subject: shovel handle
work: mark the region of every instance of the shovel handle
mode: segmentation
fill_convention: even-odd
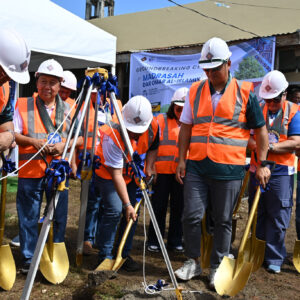
[[[115,263],[112,269],[114,271],[119,268],[118,267],[119,263],[118,262],[122,260],[122,252],[126,241],[130,231],[133,224],[133,220],[131,218],[128,222],[124,232],[119,246],[118,249]],[[136,202],[136,203],[134,208],[136,215],[138,211],[141,203],[141,199],[140,201]]]
[[[245,231],[242,238],[241,243],[239,247],[238,254],[238,260],[242,254],[243,255],[244,250],[246,243],[255,215],[260,197],[261,193],[260,186],[258,186],[257,189],[251,210],[249,216],[248,221],[246,226]]]
[[[233,213],[233,217],[234,219],[239,209],[241,202],[242,198],[244,194],[249,180],[250,174],[250,168],[246,173],[245,177],[244,178],[243,182],[239,195],[235,208]]]

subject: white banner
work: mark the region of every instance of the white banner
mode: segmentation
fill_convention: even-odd
[[[129,96],[130,98],[136,95],[142,95],[149,99],[155,112],[166,112],[170,103],[171,98],[175,90],[181,87],[190,87],[192,83],[207,77],[198,63],[200,57],[200,53],[189,55],[165,55],[142,52],[131,54],[130,69],[130,73]],[[238,79],[253,81],[257,92],[257,90],[262,77],[268,72],[273,70],[275,51],[275,37],[270,38],[254,39],[247,42],[229,47],[232,53],[231,60],[231,74]]]

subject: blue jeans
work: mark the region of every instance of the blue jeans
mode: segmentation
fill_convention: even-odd
[[[257,221],[256,234],[257,238],[266,241],[265,258],[265,262],[268,266],[271,264],[281,266],[286,256],[285,239],[286,230],[289,226],[293,202],[292,195],[293,197],[293,175],[282,175],[276,176],[272,175],[269,181],[269,189],[263,193],[261,195],[258,206],[257,213]],[[256,183],[255,174],[251,172],[249,190],[249,207],[252,204],[256,190]]]
[[[85,228],[84,237],[84,241],[88,241],[92,243],[93,244],[95,244],[96,236],[99,214],[99,209],[101,200],[101,196],[97,196],[95,190],[95,175],[93,175],[92,179],[89,185],[88,200],[87,204],[86,217]]]
[[[167,248],[174,248],[178,246],[182,246],[182,225],[181,221],[183,210],[183,185],[179,184],[176,180],[174,174],[158,174],[157,180],[153,187],[154,192],[152,196],[151,202],[162,237],[164,238],[166,218],[167,211],[169,199],[170,199],[170,217],[168,234],[167,241]],[[148,234],[148,244],[151,245],[159,246],[152,222],[150,222]]]
[[[124,218],[120,221],[122,210],[122,203],[117,193],[112,180],[107,180],[95,175],[95,187],[96,195],[101,197],[96,238],[96,243],[99,249],[99,262],[103,261],[106,258],[112,259],[114,255],[112,252],[119,222],[120,223],[118,236],[120,236],[116,244],[116,248],[118,248],[120,240],[122,236],[127,223]],[[124,247],[122,255],[123,257],[127,257],[132,247],[132,242],[137,222],[137,220],[133,225],[130,232]],[[127,185],[127,189],[131,203],[134,205],[136,201],[136,186],[134,182],[132,182]]]
[[[296,204],[296,209],[295,213],[296,215],[295,221],[296,225],[297,239],[300,240],[300,172],[298,172],[297,175],[297,187]]]
[[[40,216],[40,210],[44,192],[46,192],[46,198],[48,203],[51,199],[51,194],[46,191],[46,183],[45,177],[40,178],[18,178],[17,204],[17,208],[19,223],[19,227],[20,245],[23,262],[30,263],[34,253],[38,238],[38,223]],[[65,232],[67,220],[68,206],[68,191],[66,190],[61,192],[59,198],[54,217],[54,242],[57,243],[64,241]]]

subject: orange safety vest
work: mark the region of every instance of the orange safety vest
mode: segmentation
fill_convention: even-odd
[[[23,130],[22,135],[38,139],[44,139],[46,143],[48,134],[46,129],[39,114],[36,104],[36,100],[37,96],[35,94],[34,97],[24,98],[19,98],[17,102],[17,106],[23,125]],[[40,178],[45,176],[46,164],[40,155],[36,156],[30,163],[23,167],[22,166],[26,161],[30,159],[33,155],[37,153],[37,149],[32,146],[19,146],[19,166],[22,167],[19,171],[18,176],[22,178]],[[70,114],[63,126],[62,131],[62,141],[65,142],[69,131],[71,122],[73,116],[74,115]],[[63,101],[64,105],[64,116],[69,112],[71,108],[69,104]],[[51,115],[51,120],[55,126],[55,117],[56,107]],[[46,159],[49,164],[54,157],[47,154]],[[59,159],[59,157],[55,157],[55,159]]]
[[[191,86],[189,94],[193,120],[193,125],[191,135],[188,160],[200,161],[207,157],[211,160],[217,163],[235,165],[244,165],[246,157],[246,148],[250,134],[250,130],[246,127],[246,109],[250,92],[253,88],[252,82],[241,82],[232,77],[232,79],[218,103],[214,114],[212,104],[209,84],[207,80],[195,83]]]
[[[8,102],[9,98],[9,82],[6,82],[1,86],[0,91],[0,112],[1,114],[4,110]]]
[[[158,114],[157,119],[160,129],[160,141],[159,145],[157,158],[155,164],[157,173],[164,174],[174,174],[176,169],[177,163],[175,162],[175,158],[178,158],[178,142],[179,130],[180,128],[177,123],[176,119],[172,119],[168,118],[166,114]]]
[[[281,121],[281,122],[279,142],[282,142],[288,139],[288,126],[291,121],[292,118],[294,117],[298,110],[298,105],[288,101],[284,101],[282,108],[283,113],[282,116],[282,120],[276,119],[279,117],[276,117],[273,123],[273,125],[276,121]],[[267,160],[275,161],[277,165],[290,166],[290,167],[294,166],[295,160],[295,154],[293,153],[276,154],[269,151]],[[263,104],[262,109],[265,120],[267,119],[267,115],[268,109],[267,105]],[[257,163],[255,159],[254,153],[252,151],[251,158],[251,164],[253,164],[257,167]]]
[[[90,100],[89,117],[88,129],[87,146],[87,151],[90,152],[91,152],[94,124],[95,109],[93,104]],[[112,122],[118,122],[117,117],[115,112],[112,116]],[[117,100],[117,101],[120,111],[122,110],[122,104],[120,100]],[[79,153],[83,151],[84,147],[84,144],[82,144],[79,148]],[[86,121],[85,119],[83,122],[83,131],[85,131],[85,127]],[[99,135],[97,134],[96,137],[97,139],[98,137],[98,142],[100,142]],[[108,103],[110,103],[110,99],[108,97],[107,99]],[[96,132],[97,132],[98,128],[98,121],[96,127],[97,125]]]
[[[109,125],[105,125],[101,126],[100,130],[101,136],[101,142],[98,146],[96,150],[96,154],[100,157],[101,164],[99,168],[95,170],[96,174],[100,177],[106,179],[113,179],[105,166],[105,161],[102,148],[102,144],[104,135],[108,135],[114,142],[116,146],[120,148],[126,156],[126,160],[124,157],[123,175],[124,179],[127,185],[132,179],[130,175],[131,175],[131,167],[127,168],[131,159],[121,136],[121,128],[119,124],[111,121],[111,128]],[[131,140],[131,144],[133,148],[133,151],[137,151],[139,155],[146,153],[152,144],[156,136],[158,130],[158,126],[157,121],[153,119],[147,131],[142,134],[137,141]]]

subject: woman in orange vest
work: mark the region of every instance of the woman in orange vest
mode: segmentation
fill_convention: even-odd
[[[58,131],[55,136],[51,135],[56,130],[70,110],[70,105],[62,100],[58,95],[63,74],[63,70],[61,65],[53,59],[50,59],[45,61],[40,65],[36,74],[38,94],[32,97],[26,98],[19,98],[17,102],[14,122],[16,134],[16,141],[19,147],[19,163],[20,169],[18,175],[17,208],[18,213],[20,242],[23,264],[21,272],[25,274],[28,272],[38,238],[38,221],[40,217],[40,210],[44,192],[46,193],[47,202],[51,197],[51,191],[46,189],[46,179],[45,172],[47,165],[51,162],[54,157],[57,158],[62,154],[71,123],[72,115],[69,115],[67,119]],[[66,190],[60,193],[59,200],[55,211],[54,234],[54,242],[63,242],[64,238],[67,219],[68,197],[68,191]],[[24,164],[41,149],[50,136],[52,136],[52,142],[45,147],[37,156],[26,165]],[[77,142],[78,147],[82,142],[82,138],[79,138]]]
[[[286,91],[288,84],[283,74],[276,70],[268,73],[264,77],[260,88],[259,95],[265,102],[262,106],[263,115],[266,121],[269,137],[269,145],[268,160],[275,161],[276,166],[272,173],[269,183],[269,187],[262,193],[258,207],[257,218],[256,237],[266,241],[265,257],[264,261],[268,271],[274,273],[280,273],[282,264],[286,256],[285,242],[284,242],[286,231],[289,226],[293,203],[293,194],[294,176],[295,170],[294,166],[295,156],[294,152],[300,144],[300,114],[298,111],[298,105],[292,103],[286,100]],[[249,199],[250,207],[253,200],[257,186],[254,173],[258,164],[252,151],[252,156],[250,166],[251,175],[249,189]],[[249,139],[249,145],[252,150],[256,150],[255,135]]]
[[[119,221],[119,239],[116,244],[117,249],[126,226],[126,222],[130,219],[137,220],[134,208],[136,201],[136,195],[137,187],[135,181],[132,176],[132,170],[129,164],[131,160],[122,138],[120,127],[118,123],[110,122],[109,125],[104,125],[100,128],[101,134],[101,143],[97,148],[96,154],[100,156],[101,162],[100,168],[95,170],[95,188],[96,194],[101,196],[100,210],[97,228],[96,240],[99,251],[99,264],[106,258],[112,259],[113,255],[112,251]],[[124,106],[122,110],[122,114],[132,147],[140,155],[146,154],[146,166],[145,173],[148,177],[155,173],[155,162],[159,141],[158,126],[157,121],[153,119],[151,103],[144,96],[135,96],[128,101]],[[133,238],[137,222],[134,222],[129,234],[122,253],[123,258],[127,258],[122,268],[128,271],[135,271],[140,268],[132,259],[129,255],[132,245]],[[123,217],[121,217],[123,207]]]
[[[183,209],[183,186],[176,181],[175,174],[178,156],[178,138],[180,126],[180,121],[179,121],[184,104],[186,96],[188,92],[188,88],[183,87],[176,90],[172,98],[170,106],[166,114],[161,114],[156,117],[160,127],[160,143],[156,163],[155,163],[157,175],[156,181],[153,185],[153,195],[151,200],[153,208],[162,236],[164,238],[166,217],[169,199],[170,199],[170,217],[167,242],[167,248],[179,252],[183,252],[184,250],[182,242],[182,225],[181,220]],[[159,252],[160,250],[159,245],[152,222],[150,222],[148,234],[148,245],[147,249],[152,252]]]

